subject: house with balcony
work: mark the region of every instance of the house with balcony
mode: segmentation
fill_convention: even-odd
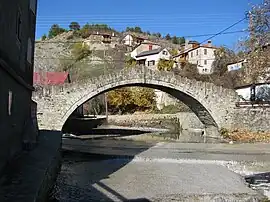
[[[169,51],[165,48],[158,48],[156,49],[144,51],[139,54],[135,57],[138,65],[144,65],[154,70],[158,69],[157,68],[158,63],[160,59],[169,60],[171,59],[171,55]]]
[[[147,39],[143,37],[137,36],[134,34],[128,34],[122,39],[122,43],[127,46],[131,46],[132,47],[142,43],[146,41]]]
[[[183,48],[179,54],[173,57],[176,62],[182,66],[187,62],[196,65],[199,73],[202,74],[210,74],[213,72],[212,65],[215,60],[215,51],[217,48],[213,46],[211,41],[210,41],[206,44],[201,45],[197,42],[192,41],[192,43],[191,43],[187,41]]]
[[[0,138],[1,145],[0,150],[0,175],[7,163],[16,156],[21,153],[27,142],[35,143],[37,136],[37,129],[34,118],[36,109],[36,105],[31,98],[33,89],[33,74],[34,52],[34,48],[36,21],[37,0],[14,1],[6,0],[1,0],[0,7],[0,25],[1,29],[0,34],[0,113],[0,129],[1,133]]]
[[[109,32],[104,33],[98,32],[93,32],[90,36],[83,41],[83,45],[84,44],[88,46],[90,50],[107,50],[111,48],[115,48],[119,43],[119,39],[115,33],[113,32],[109,33]]]

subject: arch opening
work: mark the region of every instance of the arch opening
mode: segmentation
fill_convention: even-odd
[[[206,107],[191,94],[188,94],[188,92],[184,92],[178,89],[177,89],[170,84],[165,85],[164,83],[157,84],[155,83],[135,83],[131,81],[128,82],[130,83],[125,83],[123,84],[119,83],[112,85],[106,85],[100,88],[93,91],[89,92],[89,94],[83,96],[77,99],[76,103],[68,109],[68,110],[63,117],[63,121],[62,130],[64,125],[64,124],[73,112],[83,104],[97,96],[110,91],[113,90],[124,87],[144,87],[159,90],[168,94],[181,101],[191,109],[199,119],[205,126],[205,128],[217,129],[214,131],[215,134],[218,128],[218,125],[214,118]]]

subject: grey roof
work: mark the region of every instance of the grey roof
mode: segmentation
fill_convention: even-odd
[[[136,56],[136,58],[145,56],[152,55],[160,53],[163,49],[164,48],[157,48],[159,49],[149,50],[151,51],[146,51],[142,52]]]

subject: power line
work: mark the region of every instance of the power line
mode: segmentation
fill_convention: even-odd
[[[210,37],[206,39],[200,43],[198,44],[200,45],[210,40],[219,35],[223,34],[225,32],[238,24],[247,19],[246,15],[245,18],[242,19],[233,24],[219,32]],[[36,57],[36,59],[54,59],[69,60],[77,60],[74,58],[75,59],[71,58],[62,58],[64,59],[58,58],[48,58]],[[185,50],[185,52],[188,52],[196,49],[199,47],[194,47],[196,48],[192,48],[188,50]],[[103,61],[107,61],[105,60],[95,60],[100,62]],[[123,62],[125,60],[118,60],[121,61]],[[92,61],[96,61],[94,60],[89,60]],[[109,61],[113,61],[111,60],[106,60]],[[113,60],[116,61],[117,61],[117,60]]]
[[[199,46],[206,42],[207,42],[215,37],[216,37],[223,34],[225,32],[233,27],[247,19],[247,16],[244,17],[244,18],[238,21],[226,28],[219,32],[204,40],[198,44]],[[191,48],[187,50],[184,50],[185,53],[188,52],[195,50],[199,47],[197,46],[198,47]],[[181,53],[180,54],[181,56]]]
[[[81,43],[86,41],[83,40],[80,40],[76,41],[38,41],[35,43],[53,43],[66,44]],[[207,36],[212,36],[216,34],[201,34],[199,35],[190,35],[182,36],[180,37],[189,38],[195,38]],[[238,33],[242,33],[250,31],[248,30],[238,30],[236,31],[226,32],[219,34],[222,35],[233,34]],[[95,40],[98,41],[100,40]]]
[[[219,32],[208,38],[200,43],[201,44],[206,42],[219,35],[220,35],[233,27],[247,19],[247,16],[244,17],[244,18],[240,20],[228,27]]]

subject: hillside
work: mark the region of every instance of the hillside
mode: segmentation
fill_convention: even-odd
[[[153,35],[148,35],[144,33],[124,32],[120,33],[110,29],[100,32],[103,33],[109,33],[114,35],[113,40],[113,45],[106,45],[103,47],[98,43],[102,43],[100,39],[95,39],[98,31],[94,30],[90,32],[84,32],[82,28],[80,31],[64,31],[50,38],[43,38],[43,40],[36,41],[35,50],[35,64],[34,69],[36,72],[55,71],[62,71],[71,66],[73,67],[68,71],[77,79],[82,76],[84,77],[91,76],[123,68],[125,61],[125,54],[127,51],[127,47],[121,43],[121,41],[125,35],[130,34],[138,36],[159,44],[169,49],[180,49],[180,44],[173,44],[171,40],[167,40]],[[82,41],[90,41],[89,48],[91,50],[91,54],[76,62],[72,53],[73,49],[76,44],[82,44]],[[97,45],[99,49],[95,49]]]
[[[116,68],[118,69],[123,68],[125,56],[125,49],[119,42],[117,47],[113,48],[107,46],[104,50],[100,50],[91,49],[92,44],[90,44],[89,49],[90,49],[89,54],[77,60],[73,52],[76,47],[82,45],[82,41],[86,40],[89,38],[84,39],[76,35],[74,31],[69,31],[58,35],[50,39],[41,40],[36,42],[35,49],[35,62],[34,71],[38,72],[49,71],[62,71],[67,69],[71,73],[76,80],[83,77],[98,75],[107,71],[111,71]],[[81,51],[86,51],[84,50],[78,50]]]

